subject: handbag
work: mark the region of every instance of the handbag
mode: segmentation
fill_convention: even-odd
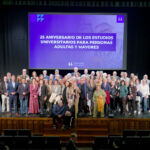
[[[56,104],[56,102],[57,102],[61,99],[60,95],[55,94],[57,93],[52,93],[49,99],[49,102],[52,103]]]
[[[138,96],[142,97],[142,94],[139,90],[137,93],[137,97]]]

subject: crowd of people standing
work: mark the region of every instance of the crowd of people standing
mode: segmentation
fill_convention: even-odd
[[[67,117],[72,116],[76,118],[80,116],[104,117],[117,112],[123,115],[132,115],[144,113],[149,111],[149,88],[150,82],[148,79],[148,75],[144,75],[142,80],[139,80],[138,76],[132,73],[128,76],[127,72],[121,72],[120,76],[118,76],[116,71],[113,71],[112,75],[105,73],[102,71],[91,71],[89,75],[88,69],[84,69],[84,74],[80,74],[78,68],[74,67],[74,72],[66,74],[64,77],[61,76],[58,69],[56,69],[54,74],[47,75],[47,71],[45,70],[38,76],[34,70],[31,77],[27,74],[27,70],[23,69],[21,75],[15,76],[8,72],[4,77],[0,79],[0,94],[1,100],[0,105],[2,114],[7,113],[11,116],[13,111],[17,117],[19,115],[25,116],[29,116],[31,114],[46,114],[50,117],[55,116],[54,122],[55,124],[55,119],[60,118],[63,116]]]

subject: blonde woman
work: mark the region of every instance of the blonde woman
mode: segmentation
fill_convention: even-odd
[[[80,90],[76,82],[74,82],[73,85],[74,92],[74,96],[75,110],[75,119],[77,119],[78,112],[78,108],[79,100],[80,95],[79,95],[81,91]]]
[[[68,81],[69,83],[69,84],[66,90],[66,96],[67,102],[68,104],[68,100],[72,101],[73,104],[74,102],[74,91],[72,82]]]
[[[52,89],[51,91],[52,87],[52,81],[51,78],[48,82],[47,88],[48,90],[48,96],[46,105],[47,107],[47,111],[49,114],[49,116],[51,116],[51,112],[52,106],[50,102],[49,101],[50,95],[51,97]]]
[[[92,115],[92,103],[93,95],[95,87],[95,84],[93,79],[90,79],[87,86],[87,104],[89,108],[90,115]]]
[[[19,75],[17,75],[17,80],[18,84],[21,84],[22,80],[21,76]]]

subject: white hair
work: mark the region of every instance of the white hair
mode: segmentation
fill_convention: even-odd
[[[95,71],[92,71],[91,74],[95,74]]]
[[[78,67],[74,67],[74,69],[78,69]]]
[[[55,69],[55,73],[56,71],[59,72],[59,69]]]
[[[23,71],[27,71],[27,69],[23,69],[22,71],[25,72]]]
[[[113,75],[114,73],[117,74],[117,72],[115,71],[113,71]]]
[[[43,70],[43,74],[45,71],[47,74],[47,70]]]
[[[106,78],[107,74],[108,73],[103,73],[103,77]]]
[[[58,99],[58,104],[63,102],[62,101],[61,98],[59,101]]]

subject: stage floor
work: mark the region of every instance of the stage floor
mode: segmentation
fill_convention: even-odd
[[[140,119],[145,118],[150,118],[150,112],[149,111],[144,113],[143,112],[140,114],[135,113],[134,115],[130,115],[128,114],[124,116],[119,113],[118,112],[114,113],[113,118],[142,118]],[[50,115],[46,114],[42,115],[38,114],[30,114],[27,116],[23,115],[22,117],[21,115],[17,116],[18,117],[20,117],[31,118],[29,117],[40,118],[38,117],[42,118],[40,117],[44,118],[42,117],[46,118],[50,118],[48,116]],[[0,113],[0,117],[10,117],[8,113],[3,113],[5,114]],[[92,116],[84,115],[80,116],[77,117],[79,118],[92,118]],[[14,113],[13,112],[12,117],[13,117],[17,117],[14,114]],[[104,118],[109,118],[109,116],[105,116]],[[101,117],[96,117],[99,118]]]

